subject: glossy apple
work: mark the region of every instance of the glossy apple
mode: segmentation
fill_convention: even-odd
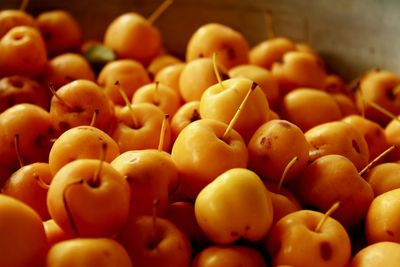
[[[273,220],[273,209],[270,194],[259,177],[253,172],[249,170],[241,168],[233,168],[221,174],[200,191],[195,201],[195,214],[199,225],[209,239],[219,244],[230,244],[242,237],[252,241],[257,241],[263,238],[268,232]]]

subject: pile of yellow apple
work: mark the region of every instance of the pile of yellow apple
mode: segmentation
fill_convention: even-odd
[[[398,267],[400,262],[400,150],[400,84],[400,76],[386,70],[372,70],[350,83],[328,70],[322,57],[310,47],[282,37],[270,38],[251,48],[242,34],[225,25],[214,23],[205,24],[195,31],[188,42],[185,59],[169,54],[163,46],[160,31],[152,24],[157,17],[146,19],[135,13],[126,13],[116,18],[106,29],[103,41],[85,40],[74,15],[60,10],[43,12],[35,18],[23,10],[1,10],[0,18],[0,267],[7,267],[190,267],[382,267]]]

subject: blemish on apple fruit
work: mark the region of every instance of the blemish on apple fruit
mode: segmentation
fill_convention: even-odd
[[[236,57],[236,53],[234,49],[229,45],[227,44],[223,44],[221,48],[222,48],[222,50],[226,51],[227,55],[230,60],[234,60]]]
[[[19,40],[23,39],[24,36],[21,34],[15,34],[11,37],[13,37],[13,40],[19,41]]]
[[[265,162],[265,161],[269,161],[270,157],[266,154],[265,154],[261,156],[261,160]]]
[[[386,233],[390,236],[394,237],[394,235],[395,235],[393,231],[389,230],[386,230]]]
[[[103,250],[102,253],[105,257],[110,257],[111,255],[111,253],[107,250]]]
[[[328,242],[325,241],[320,243],[320,253],[323,260],[326,261],[330,260],[332,257],[332,248],[329,242]]]
[[[285,121],[279,121],[278,123],[279,125],[284,127],[285,128],[289,128],[287,129],[291,128],[291,127],[290,123],[289,123]]]
[[[135,157],[131,159],[130,158],[129,163],[133,163],[137,161],[137,158]]]
[[[263,136],[260,141],[260,145],[264,146],[266,149],[270,149],[272,146],[272,142],[271,138]]]

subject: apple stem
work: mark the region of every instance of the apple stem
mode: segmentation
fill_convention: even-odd
[[[357,100],[358,101],[360,108],[361,115],[364,119],[365,117],[365,102],[364,102],[362,94],[360,90],[356,91],[356,93],[357,97],[358,95]]]
[[[26,10],[30,0],[22,0],[22,2],[19,9],[20,11],[24,11]]]
[[[89,125],[93,127],[94,127],[94,125],[97,119],[99,113],[99,109],[95,109],[95,111],[93,113],[91,121]]]
[[[267,39],[272,39],[276,37],[276,34],[273,23],[272,12],[269,8],[265,13],[264,18],[266,23],[267,33]]]
[[[298,161],[298,157],[296,156],[294,156],[289,162],[286,166],[280,180],[278,185],[277,192],[279,192],[283,184],[284,180],[286,177],[288,172],[294,164]]]
[[[24,161],[21,154],[20,147],[20,142],[19,138],[20,138],[19,134],[16,134],[14,137],[14,142],[15,150],[18,160],[20,167],[23,167],[24,165]]]
[[[49,189],[50,185],[43,181],[43,180],[37,173],[33,173],[32,175],[36,181],[39,186],[44,189],[47,190]]]
[[[361,96],[364,102],[365,102],[372,107],[377,110],[389,117],[395,120],[400,121],[400,119],[394,114],[389,111],[378,104],[373,102],[366,98],[361,94]]]
[[[116,80],[115,84],[117,87],[119,92],[125,103],[125,104],[129,110],[129,111],[131,115],[133,126],[133,128],[138,128],[139,124],[136,119],[134,111],[133,111],[131,103],[128,98],[126,93],[123,89],[118,80],[117,82]]]
[[[249,97],[251,93],[258,85],[257,83],[253,82],[245,97],[239,107],[234,116],[230,122],[223,135],[222,138],[225,142],[228,142],[230,133],[239,117]]]
[[[340,205],[340,201],[336,201],[329,210],[325,213],[323,217],[318,224],[314,231],[317,232],[319,232],[321,229],[323,225],[326,221],[331,215],[334,211],[338,209]]]
[[[377,162],[389,153],[397,147],[394,145],[392,145],[375,158],[360,171],[359,174],[361,176],[366,172]]]
[[[153,104],[154,103],[157,107],[160,103],[159,88],[159,81],[155,81],[154,96]]]
[[[99,166],[96,171],[94,177],[93,181],[89,183],[90,185],[95,187],[99,185],[100,181],[100,176],[104,161],[105,161],[105,157],[107,148],[107,143],[103,142],[102,144],[100,157],[100,161]]]
[[[158,147],[158,151],[162,151],[163,150],[165,135],[167,127],[167,123],[169,118],[169,114],[165,114],[163,119],[161,129],[159,143]]]
[[[214,72],[218,82],[222,88],[224,88],[220,74],[218,70],[217,61],[217,54],[215,51],[213,54],[212,60]]]
[[[347,86],[346,85],[346,90],[348,93],[352,93],[360,91],[359,90],[361,81],[361,77],[356,77],[356,78],[349,82]]]
[[[173,2],[173,0],[166,0],[149,16],[148,21],[151,24],[153,24],[166,10]]]
[[[73,218],[72,212],[69,206],[66,194],[67,192],[72,186],[81,184],[83,183],[83,179],[81,179],[79,180],[74,182],[67,185],[64,190],[63,193],[63,202],[68,220],[70,224],[75,235],[79,237],[80,236],[78,228]]]
[[[59,102],[70,110],[73,110],[74,108],[62,99],[57,93],[54,87],[53,83],[50,82],[48,85],[49,88],[54,97],[56,97],[56,98]]]

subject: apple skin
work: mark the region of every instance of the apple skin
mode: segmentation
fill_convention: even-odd
[[[351,245],[349,237],[344,227],[335,219],[328,217],[318,232],[314,231],[325,214],[309,210],[301,210],[289,214],[279,220],[271,229],[268,235],[266,245],[267,251],[272,258],[273,266],[280,265],[292,265],[298,267],[339,267],[343,267],[347,266],[351,252]]]
[[[131,258],[133,266],[160,267],[158,266],[169,267],[189,267],[191,258],[191,245],[187,238],[174,224],[167,220],[162,218],[149,216],[140,216],[128,222],[126,226],[117,237],[117,240],[124,246]]]
[[[347,267],[398,267],[400,260],[400,244],[395,242],[379,242],[368,246],[359,251],[353,258],[349,266]]]
[[[111,166],[125,177],[129,184],[130,188],[130,193],[129,218],[142,215],[152,215],[154,206],[153,201],[158,200],[156,212],[157,216],[163,216],[166,212],[170,199],[170,195],[176,188],[178,184],[178,171],[169,154],[163,151],[152,149],[147,149],[143,150],[133,150],[122,153],[111,162]]]
[[[90,159],[80,159],[71,162],[61,168],[54,176],[47,195],[47,205],[51,216],[60,227],[68,234],[81,237],[111,237],[118,233],[128,220],[130,193],[129,185],[125,178],[108,163],[103,161],[98,177],[98,181],[93,181],[99,169],[100,160]]]
[[[0,251],[0,266],[9,267],[24,267],[29,266],[38,267],[40,263],[44,260],[47,245],[45,231],[40,217],[32,208],[20,201],[12,197],[0,193]]]
[[[115,51],[118,58],[127,58],[137,60],[146,66],[160,53],[162,46],[162,39],[159,30],[143,17],[137,13],[131,12],[120,15],[111,22],[106,30],[104,38],[104,44]]]
[[[400,188],[397,188],[384,193],[380,195],[375,197],[369,207],[368,211],[366,215],[365,224],[365,235],[369,244],[387,241],[400,243],[400,228],[399,230],[400,219],[399,215],[400,209]]]
[[[211,86],[205,90],[201,97],[199,110],[201,118],[218,120],[227,124],[231,121],[249,90],[254,86],[254,82],[252,80],[245,78],[231,78]],[[247,143],[256,130],[263,124],[269,120],[269,113],[270,111],[268,101],[266,96],[262,89],[258,86],[256,86],[250,95],[240,114],[240,115],[233,128],[240,133],[243,138]]]
[[[79,267],[93,266],[102,267],[111,267],[115,266],[122,267],[133,267],[128,254],[121,244],[112,239],[106,238],[76,238],[68,240],[62,241],[54,245],[48,252],[46,262],[46,267],[66,267],[70,266]]]
[[[225,123],[210,119],[201,119],[191,123],[184,128],[178,136],[172,148],[171,157],[178,169],[180,180],[180,187],[177,194],[182,193],[182,198],[194,200],[202,188],[212,181],[223,172],[232,168],[247,168],[248,154],[246,146],[240,134],[233,130],[231,131],[228,143],[221,139],[227,127]]]
[[[200,227],[209,239],[220,244],[231,244],[241,237],[253,241],[257,241],[263,238],[267,233],[272,224],[273,216],[273,208],[270,194],[259,177],[252,171],[242,168],[234,168],[223,173],[212,182],[205,187],[198,195],[195,202],[195,215]]]
[[[196,255],[192,264],[192,267],[232,267],[236,266],[255,267],[267,267],[267,266],[263,258],[259,252],[253,248],[244,246],[220,246],[214,245],[206,248]]]

